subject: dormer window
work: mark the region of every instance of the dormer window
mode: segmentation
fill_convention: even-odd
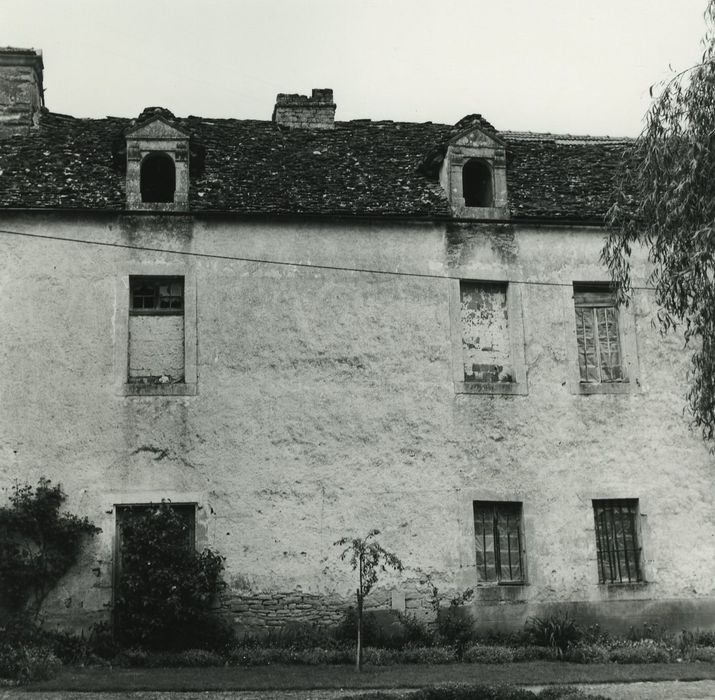
[[[168,154],[160,152],[152,152],[145,156],[141,163],[140,176],[140,183],[141,199],[143,203],[173,203],[176,186],[176,169],[173,159]]]
[[[470,115],[456,124],[457,133],[445,144],[439,176],[439,180],[447,195],[453,216],[465,219],[486,220],[505,220],[509,218],[507,191],[506,145],[495,129],[479,115]]]
[[[462,172],[463,197],[467,207],[493,207],[493,194],[492,171],[489,165],[484,159],[475,158],[467,161],[463,167]]]
[[[125,132],[127,165],[126,178],[127,208],[131,210],[174,211],[186,211],[188,207],[189,179],[189,133],[177,126],[173,114],[162,108],[147,108],[140,116],[136,123]]]

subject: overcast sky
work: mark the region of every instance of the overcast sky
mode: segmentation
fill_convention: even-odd
[[[669,65],[680,71],[699,60],[705,0],[53,0],[0,0],[0,45],[41,48],[44,52],[46,103],[51,111],[89,117],[137,115],[145,106],[162,105],[178,115],[270,119],[277,92],[309,93],[313,87],[334,89],[338,120],[363,118],[454,123],[464,115],[479,112],[499,129],[605,135],[637,135],[649,103],[648,86],[669,76]]]

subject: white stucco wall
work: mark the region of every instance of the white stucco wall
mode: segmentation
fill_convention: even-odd
[[[182,217],[5,215],[3,229],[195,253],[191,256],[1,235],[0,250],[0,482],[6,495],[14,479],[61,481],[70,497],[68,507],[104,528],[74,573],[65,578],[47,604],[47,614],[83,625],[105,615],[111,592],[115,504],[165,498],[198,503],[197,539],[224,553],[231,591],[244,596],[233,612],[237,621],[254,624],[245,600],[260,594],[283,606],[283,594],[317,596],[340,602],[356,587],[333,541],[379,527],[383,543],[404,560],[404,576],[385,583],[405,590],[415,606],[424,573],[447,592],[476,584],[472,500],[517,500],[523,503],[527,580],[525,587],[479,587],[474,608],[481,625],[513,624],[553,603],[572,602],[583,617],[676,616],[678,626],[691,612],[701,628],[715,623],[715,510],[712,503],[714,460],[683,416],[687,361],[679,337],[662,338],[650,324],[655,310],[651,291],[638,291],[627,321],[630,383],[625,393],[582,395],[574,385],[572,282],[607,279],[598,259],[603,234],[597,229],[504,227],[470,224],[254,222]],[[186,314],[187,356],[195,365],[195,396],[129,396],[123,384],[127,358],[126,280],[130,274],[160,274],[185,274],[194,310]],[[519,292],[527,395],[456,394],[453,369],[463,362],[460,345],[453,342],[451,301],[459,278],[506,281]],[[639,498],[647,584],[615,588],[598,584],[592,498]],[[433,276],[398,276],[239,261],[231,256]]]

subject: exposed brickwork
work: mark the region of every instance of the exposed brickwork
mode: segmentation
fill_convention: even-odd
[[[237,627],[257,632],[283,627],[289,623],[302,622],[329,626],[337,624],[342,618],[349,602],[343,599],[297,591],[295,592],[261,592],[233,593],[225,597],[222,607],[230,614],[232,621]]]
[[[328,627],[336,625],[343,619],[347,609],[355,604],[354,599],[341,597],[336,595],[322,595],[299,591],[287,592],[265,591],[263,592],[232,592],[225,595],[221,603],[222,612],[238,629],[258,633],[280,628],[293,623],[306,623]],[[399,611],[429,622],[434,616],[430,603],[423,591],[407,590],[403,592],[405,597],[405,609]],[[387,590],[379,590],[371,593],[365,600],[365,611],[391,610],[391,592]]]

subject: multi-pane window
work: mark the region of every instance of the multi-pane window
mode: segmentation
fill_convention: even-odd
[[[130,276],[128,381],[132,383],[153,384],[184,382],[184,278],[176,276]]]
[[[476,560],[478,580],[482,582],[509,583],[524,583],[524,559],[522,525],[522,503],[515,502],[474,501],[474,517]]]
[[[507,287],[506,283],[469,281],[460,281],[460,309],[462,340],[462,356],[465,382],[491,383],[515,381],[508,321],[507,302]]]
[[[168,277],[130,276],[130,314],[183,314],[184,281],[183,277]]]
[[[599,583],[623,583],[644,581],[641,563],[641,550],[638,529],[638,499],[607,499],[609,500],[593,500],[599,577]]]
[[[601,383],[625,381],[619,335],[618,312],[613,291],[605,285],[588,285],[574,284],[574,296],[580,379],[581,383]]]

